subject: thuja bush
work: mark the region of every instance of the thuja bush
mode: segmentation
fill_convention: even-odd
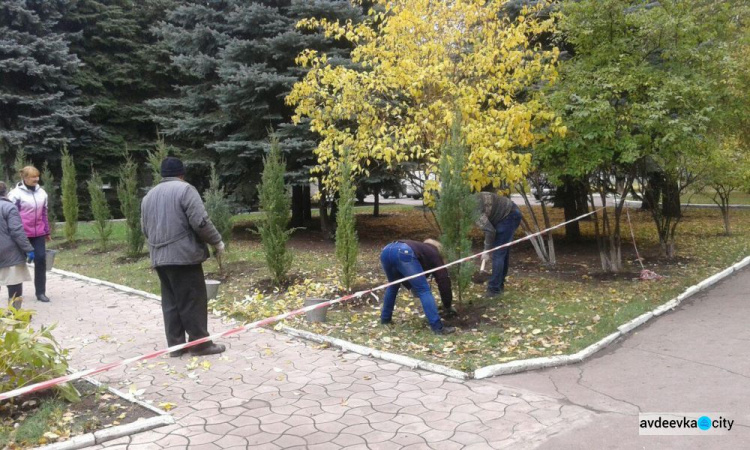
[[[278,140],[275,136],[271,136],[271,148],[269,153],[264,159],[264,166],[261,184],[259,191],[260,208],[264,213],[259,222],[258,227],[269,271],[275,283],[279,285],[285,280],[292,263],[292,255],[285,246],[293,230],[287,229],[291,218],[291,200],[284,182],[284,174],[286,170],[286,164],[282,156]]]
[[[126,223],[126,251],[128,256],[133,257],[140,256],[144,245],[145,239],[141,229],[140,218],[141,220],[140,199],[138,192],[137,165],[133,160],[128,157],[119,174],[119,180],[117,188],[117,193],[120,204],[120,208]]]
[[[96,171],[92,170],[91,177],[87,184],[90,200],[90,206],[94,220],[93,227],[97,235],[99,243],[99,249],[104,252],[107,248],[112,232],[111,213],[102,187],[103,183],[101,178]]]
[[[77,230],[79,211],[79,206],[77,192],[76,170],[73,158],[69,153],[67,147],[64,147],[62,153],[62,197],[63,213],[65,220],[64,233],[67,241],[71,243],[75,241],[75,237]]]
[[[161,171],[161,162],[169,156],[169,149],[162,135],[158,137],[154,151],[148,151],[147,157],[148,165],[152,174],[152,186],[156,185],[162,180]]]
[[[358,249],[358,239],[355,226],[354,204],[356,200],[356,189],[351,180],[351,163],[347,152],[344,156],[341,166],[341,172],[339,182],[339,192],[336,236],[335,234],[336,253],[341,275],[341,283],[350,291],[356,275]]]
[[[220,180],[212,163],[211,169],[210,184],[204,195],[205,206],[210,219],[221,235],[224,243],[228,246],[231,240],[232,228],[232,214],[229,202],[223,189],[220,185]]]
[[[48,211],[47,211],[50,228],[50,233],[54,234],[57,218],[57,214],[56,209],[59,202],[59,198],[57,194],[57,189],[55,185],[55,179],[51,171],[46,160],[43,165],[41,176],[41,183],[47,194]]]
[[[452,128],[450,138],[443,147],[441,154],[440,167],[441,190],[437,205],[436,216],[442,232],[441,241],[446,259],[452,261],[471,255],[471,242],[469,235],[476,217],[476,201],[472,194],[470,185],[462,174],[463,168],[466,167],[467,149],[462,138],[460,123],[457,119]],[[450,267],[451,277],[458,292],[458,303],[461,304],[464,294],[468,289],[475,266],[473,262],[465,262]]]

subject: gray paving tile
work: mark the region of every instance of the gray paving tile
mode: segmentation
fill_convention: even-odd
[[[156,404],[168,401],[177,405],[172,411],[177,424],[108,443],[98,448],[145,446],[159,450],[171,448],[308,448],[312,449],[363,448],[434,448],[457,449],[467,445],[501,446],[540,434],[548,426],[560,427],[589,413],[582,409],[562,408],[557,398],[508,388],[497,380],[462,381],[332,349],[318,349],[301,341],[265,329],[228,338],[229,350],[223,355],[197,359],[211,363],[208,370],[187,367],[195,362],[189,357],[160,359],[122,369],[118,368],[99,376],[99,380],[126,390],[132,385],[145,389],[144,398]],[[53,305],[38,305],[33,324],[59,322],[54,334],[63,345],[70,348],[71,365],[79,369],[162,348],[164,341],[162,319],[158,303],[94,285],[49,274],[49,292],[61,300]],[[208,328],[214,332],[230,327],[212,316]],[[105,327],[110,339],[99,339]]]

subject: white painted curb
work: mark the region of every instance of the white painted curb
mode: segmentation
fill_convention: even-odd
[[[639,326],[643,324],[649,320],[654,317],[653,312],[648,312],[636,318],[618,327],[619,332],[624,335]]]
[[[281,326],[281,330],[290,335],[320,343],[327,343],[347,351],[373,357],[405,366],[414,369],[418,368],[442,374],[454,378],[464,380],[471,378],[471,374],[437,364],[397,354],[386,352],[356,344],[343,340],[285,326]]]
[[[280,329],[290,335],[321,343],[328,343],[344,350],[389,361],[412,368],[418,368],[438,373],[461,380],[486,378],[492,376],[559,366],[581,362],[649,320],[677,307],[683,300],[709,287],[750,264],[750,255],[741,261],[689,288],[675,298],[644,314],[618,327],[617,331],[573,355],[564,355],[513,361],[479,368],[472,373],[463,372],[449,367],[375,349],[350,342],[284,326]],[[109,287],[129,293],[160,301],[160,297],[156,295],[117,284],[84,276],[76,273],[55,269],[51,269],[54,273]]]
[[[650,311],[618,327],[618,331],[606,337],[573,355],[566,355],[564,357],[537,358],[526,360],[521,360],[479,368],[474,371],[474,378],[476,379],[505,374],[538,369],[580,362],[584,360],[651,319],[677,307],[681,301],[698,292],[711,286],[722,279],[727,277],[736,271],[750,264],[750,256],[718,273],[687,289],[677,297]]]
[[[73,450],[100,444],[107,441],[149,430],[159,427],[176,423],[174,418],[165,411],[157,408],[130,395],[127,395],[111,387],[107,387],[108,391],[128,401],[136,404],[158,414],[157,416],[145,419],[140,419],[131,423],[103,429],[90,433],[77,436],[66,441],[51,444],[44,446],[38,448],[41,450]],[[82,379],[98,387],[103,385],[95,380],[88,377]]]
[[[135,289],[122,285],[98,279],[92,278],[76,273],[53,268],[51,272],[64,276],[88,282],[93,284],[102,285],[128,293],[154,300],[161,301],[161,297],[151,293]]]

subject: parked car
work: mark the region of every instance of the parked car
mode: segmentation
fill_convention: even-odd
[[[426,180],[435,180],[436,178],[435,174],[431,174],[427,177],[424,171],[418,170],[407,172],[407,176],[402,181],[403,192],[405,196],[415,199],[422,199],[424,196],[424,188]]]
[[[555,187],[549,186],[551,187],[543,187],[541,195],[538,191],[536,187],[532,187],[530,190],[531,193],[537,201],[541,201],[543,197],[545,201],[555,194]]]

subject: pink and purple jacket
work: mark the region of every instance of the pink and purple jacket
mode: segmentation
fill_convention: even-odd
[[[45,236],[50,234],[50,230],[47,211],[48,205],[47,194],[42,187],[37,185],[33,190],[28,188],[23,182],[19,182],[14,189],[12,189],[8,195],[8,199],[14,203],[19,211],[26,235],[30,238]]]

